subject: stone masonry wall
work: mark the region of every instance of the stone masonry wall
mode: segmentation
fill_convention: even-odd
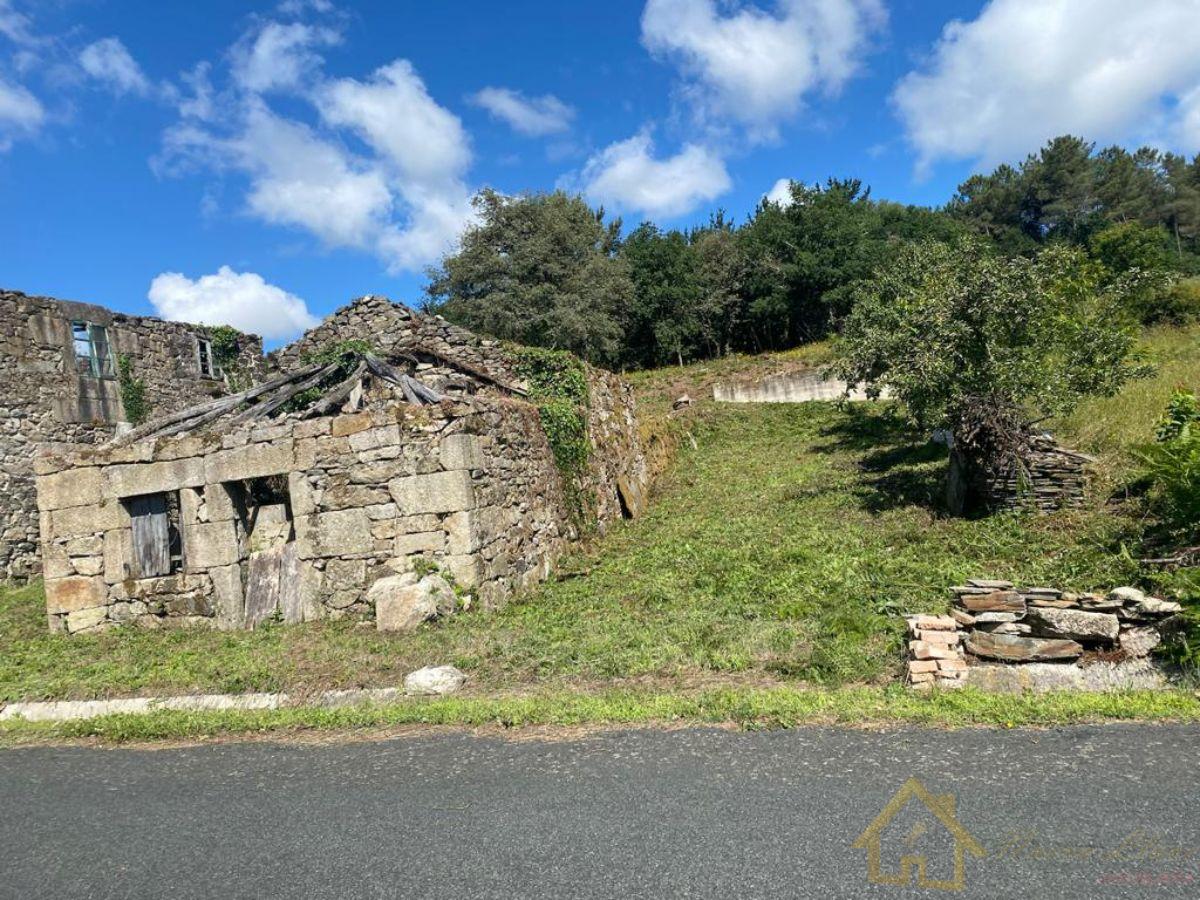
[[[151,628],[174,623],[198,623],[227,628],[250,627],[275,614],[289,622],[372,613],[367,595],[376,580],[415,569],[418,558],[446,573],[485,606],[497,606],[513,592],[543,579],[565,543],[566,509],[561,481],[534,408],[520,401],[480,400],[430,407],[393,403],[360,413],[246,426],[229,431],[138,442],[132,445],[42,452],[37,461],[50,628],[71,633],[96,631],[131,622]],[[292,519],[296,590],[284,590],[279,609],[246,592],[255,538],[238,509],[237,486],[245,479],[285,476]],[[131,517],[122,499],[151,492],[179,490],[183,564],[180,572],[156,578],[131,578]]]
[[[40,571],[38,524],[32,461],[38,445],[47,442],[87,444],[108,440],[125,417],[117,378],[97,378],[79,373],[76,365],[71,330],[72,321],[80,320],[107,327],[114,360],[126,354],[132,358],[134,376],[145,382],[146,400],[153,415],[190,406],[227,390],[224,381],[201,378],[195,338],[209,333],[202,327],[118,314],[97,306],[0,290],[0,383],[4,388],[0,401],[0,578],[25,579]],[[262,342],[254,336],[244,336],[240,346],[242,365],[255,368],[243,377],[257,378]]]
[[[506,383],[521,384],[513,362],[498,341],[484,339],[437,316],[423,315],[383,297],[369,295],[341,308],[294,343],[269,355],[270,367],[287,372],[301,365],[307,355],[348,340],[366,340],[383,355],[414,342],[451,356]],[[633,387],[614,374],[588,365],[589,392],[588,428],[593,450],[581,490],[595,501],[596,520],[601,530],[612,520],[638,515],[644,507],[651,475],[639,433]],[[427,360],[415,375],[437,390],[453,394],[453,384],[466,385],[458,394],[473,393],[487,387],[473,382],[454,367]]]
[[[1084,501],[1088,465],[1096,462],[1092,457],[1061,447],[1048,435],[1033,435],[1028,448],[1019,459],[1014,458],[999,472],[978,472],[966,463],[957,450],[951,448],[947,485],[947,505],[952,513],[961,514],[976,503],[992,510],[1019,509],[1045,513],[1064,508],[1078,508]]]
[[[645,507],[651,478],[649,465],[638,427],[635,396],[632,386],[615,374],[588,366],[590,401],[588,411],[588,430],[592,448],[587,472],[580,487],[585,494],[595,498],[595,516],[601,531],[610,521],[639,516]]]
[[[299,367],[308,355],[347,340],[364,340],[384,356],[399,346],[417,342],[436,351],[446,353],[503,381],[517,381],[512,363],[503,352],[498,341],[482,338],[439,317],[421,314],[381,296],[367,295],[338,310],[295,342],[270,354],[268,360],[271,370],[290,371]],[[427,363],[424,371],[417,374],[424,380],[440,376],[444,378],[462,378],[453,368]],[[431,386],[441,388],[445,386],[431,380]]]
[[[949,616],[907,616],[908,646],[907,680],[914,687],[955,687],[966,684],[989,690],[1038,690],[1072,688],[1097,690],[1157,687],[1165,683],[1162,673],[1148,657],[1173,628],[1175,617],[1183,610],[1179,604],[1148,596],[1133,587],[1122,587],[1104,594],[1066,592],[1048,588],[1016,588],[1011,582],[974,579],[950,589],[955,599]]]

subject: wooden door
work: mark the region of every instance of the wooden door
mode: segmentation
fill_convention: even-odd
[[[151,494],[132,498],[128,501],[132,530],[133,560],[134,578],[145,578],[167,575],[171,572],[170,530],[166,495],[162,494]]]

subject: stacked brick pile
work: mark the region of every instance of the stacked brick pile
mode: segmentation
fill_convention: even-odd
[[[907,669],[909,683],[918,687],[930,687],[935,683],[945,686],[957,686],[965,676],[967,665],[962,652],[962,637],[954,618],[947,616],[916,615],[906,618],[909,639],[910,658]]]
[[[1064,592],[1050,587],[1016,588],[1012,582],[972,579],[964,585],[952,587],[953,605],[949,616],[907,616],[909,643],[908,681],[914,686],[953,685],[976,681],[974,674],[1014,664],[1035,673],[1030,664],[1049,664],[1053,667],[1074,667],[1085,668],[1098,664],[1113,666],[1131,663],[1142,665],[1172,627],[1182,609],[1178,603],[1152,597],[1133,587],[1119,587],[1105,594]]]

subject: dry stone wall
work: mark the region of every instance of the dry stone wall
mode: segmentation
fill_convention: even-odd
[[[517,381],[512,362],[503,351],[498,341],[482,338],[437,316],[424,315],[382,296],[367,295],[338,310],[295,342],[269,355],[267,364],[272,371],[294,371],[311,355],[346,341],[365,341],[380,354],[387,355],[400,348],[418,344],[432,351],[445,354],[505,382]],[[463,382],[461,371],[430,357],[423,362],[418,377],[439,390],[452,392],[454,382]]]
[[[129,445],[44,453],[37,459],[50,627],[75,634],[131,623],[151,627],[190,622],[228,628],[250,627],[272,616],[289,622],[372,614],[370,587],[383,578],[425,567],[437,568],[484,607],[496,606],[513,593],[544,578],[566,541],[563,487],[534,408],[518,401],[484,400],[423,408],[395,403],[358,413],[238,428],[227,432],[175,437]],[[179,570],[163,577],[135,578],[129,498],[153,491],[179,492],[182,559]],[[246,484],[274,478],[286,485],[282,508],[251,506]],[[279,590],[255,584],[255,561],[278,551],[285,568]]]
[[[990,510],[1021,509],[1043,512],[1079,507],[1084,501],[1088,466],[1095,462],[1092,457],[1061,447],[1048,435],[1034,435],[1027,450],[999,470],[992,472],[977,472],[965,463],[960,454],[952,448],[947,483],[947,503],[952,513],[960,514],[977,503]]]
[[[197,338],[210,335],[203,327],[119,314],[97,306],[29,295],[12,291],[0,291],[0,383],[5,387],[0,400],[0,578],[24,579],[40,572],[38,521],[32,460],[39,445],[49,442],[88,444],[107,441],[126,418],[116,373],[116,360],[129,355],[134,377],[143,381],[147,406],[154,414],[184,408],[226,391],[224,380],[201,377]],[[76,360],[72,322],[84,322],[104,327],[110,348],[110,365],[100,378],[81,372]],[[241,378],[257,378],[261,365],[261,340],[252,336],[241,336],[238,348]]]
[[[581,480],[580,488],[595,501],[594,515],[601,529],[612,520],[639,516],[647,504],[651,476],[649,464],[641,439],[636,412],[636,402],[632,386],[617,375],[588,366],[590,402],[588,410],[588,429],[592,450],[587,471]]]
[[[1157,687],[1166,683],[1163,674],[1150,658],[1152,652],[1172,630],[1182,607],[1176,603],[1148,596],[1133,587],[1121,587],[1104,594],[1067,592],[1049,588],[1016,588],[1011,582],[974,579],[951,589],[954,599],[949,616],[907,616],[908,650],[907,681],[915,687],[956,687],[967,684],[989,690],[1039,690],[1072,688],[1096,690]]]

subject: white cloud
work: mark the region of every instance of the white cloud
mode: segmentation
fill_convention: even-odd
[[[380,257],[392,271],[420,269],[450,249],[474,214],[470,192],[463,179],[471,158],[468,139],[459,119],[434,101],[410,63],[400,59],[378,70],[366,82],[348,78],[317,83],[301,94],[317,108],[325,130],[276,114],[258,94],[243,94],[233,101],[235,115],[221,110],[210,124],[179,123],[166,133],[158,170],[169,174],[185,164],[247,174],[246,211],[264,222],[303,228],[328,246],[366,250]],[[212,92],[205,79],[195,88],[196,98],[207,98],[200,112],[214,110]],[[345,145],[343,129],[360,138],[373,152],[359,154]]]
[[[190,91],[190,95],[185,95],[177,89],[175,96],[179,113],[182,117],[204,121],[210,121],[216,116],[216,110],[214,90],[210,78],[211,65],[206,62],[200,62],[189,72],[183,73],[179,78]]]
[[[1025,155],[1058,134],[1072,133],[1099,141],[1159,139],[1191,141],[1182,147],[1190,152],[1200,149],[1200,135],[1191,129],[1189,114],[1195,106],[1177,102],[1192,97],[1200,81],[1200,0],[992,0],[972,22],[952,21],[945,28],[926,65],[901,79],[892,97],[922,168],[940,159],[973,159],[987,165]]]
[[[511,89],[496,87],[486,87],[470,97],[471,102],[487,110],[492,116],[505,122],[519,133],[530,136],[542,136],[568,131],[575,111],[552,94],[531,98]]]
[[[791,179],[786,178],[782,178],[777,180],[765,197],[767,201],[777,204],[782,208],[786,208],[792,205],[794,201],[791,191]]]
[[[651,215],[668,217],[683,214],[727,191],[732,185],[723,160],[704,147],[688,144],[675,156],[659,159],[653,157],[654,146],[649,135],[644,132],[629,139],[611,145],[588,160],[582,172],[583,190],[593,201]]]
[[[440,190],[408,186],[402,189],[402,196],[407,208],[407,224],[403,227],[391,226],[378,236],[376,248],[379,255],[387,261],[390,271],[417,270],[437,260],[454,246],[468,224],[475,220],[476,212],[471,203],[471,193],[464,185],[458,185]]]
[[[165,319],[211,325],[230,325],[241,330],[257,334],[267,340],[286,339],[318,324],[319,320],[308,311],[304,300],[266,281],[259,275],[251,272],[239,273],[223,265],[215,274],[205,275],[193,280],[180,273],[165,272],[155,277],[150,285],[148,296],[157,313]]]
[[[331,126],[351,129],[373,149],[395,195],[397,209],[406,213],[406,225],[389,224],[376,235],[375,248],[393,270],[416,269],[437,259],[451,247],[474,216],[470,192],[463,179],[471,161],[470,142],[459,118],[432,99],[419,75],[407,60],[398,60],[375,71],[367,81],[345,78],[327,83],[317,90],[314,100],[324,121]]]
[[[79,57],[80,66],[89,76],[107,86],[117,94],[133,93],[139,95],[146,95],[149,90],[149,83],[138,64],[121,41],[115,37],[109,37],[97,41],[84,48]]]
[[[0,0],[0,34],[20,46],[30,45],[40,43],[40,39],[34,35],[29,17],[16,11],[9,0]]]
[[[1179,115],[1179,120],[1174,129],[1174,133],[1177,144],[1192,151],[1200,149],[1200,85],[1179,99]]]
[[[6,151],[17,136],[30,136],[37,132],[45,120],[46,114],[41,102],[23,86],[0,81],[0,152]]]
[[[335,9],[334,5],[328,0],[283,0],[277,7],[277,11],[284,15],[298,16],[306,13],[309,9],[317,13],[332,13]]]
[[[181,125],[166,135],[167,155],[175,159],[187,159],[220,168],[233,168],[251,175],[246,204],[251,213],[269,223],[303,227],[329,246],[372,249],[377,236],[385,226],[393,203],[386,179],[379,168],[351,157],[339,146],[320,137],[305,125],[276,115],[259,101],[250,103],[239,131],[226,139],[194,126]]]
[[[872,35],[887,22],[881,0],[778,0],[770,13],[756,6],[704,0],[647,0],[641,23],[642,42],[649,51],[676,63],[686,78],[684,90],[701,119],[731,119],[747,125],[751,139],[772,139],[780,121],[796,113],[806,93],[813,90],[835,91],[857,71]]]
[[[471,156],[467,135],[458,117],[439,105],[430,97],[422,80],[408,60],[398,60],[379,69],[365,82],[347,78],[328,83],[317,92],[316,103],[323,118],[331,125],[350,128],[393,164],[403,178],[414,180],[421,184],[442,183],[456,179],[469,165]]]
[[[300,23],[282,23],[268,20],[257,33],[246,34],[232,49],[233,73],[234,80],[243,90],[253,93],[295,90],[304,84],[321,65],[322,60],[315,48],[337,44],[341,39],[336,30]]]

